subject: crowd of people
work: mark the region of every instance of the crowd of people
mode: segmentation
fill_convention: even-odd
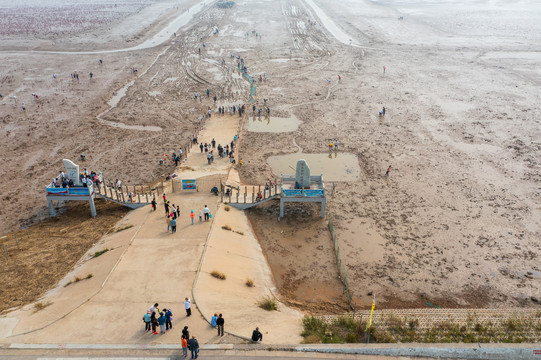
[[[79,180],[77,184],[62,171],[60,171],[58,176],[52,179],[51,187],[58,188],[66,188],[79,186],[82,187],[88,187],[89,184],[94,184],[98,185],[102,183],[101,174],[99,174],[94,171],[88,171],[85,167],[82,172],[80,172],[79,176]]]
[[[142,319],[145,325],[145,332],[150,332],[155,335],[158,335],[157,329],[160,328],[160,334],[166,334],[168,331],[173,329],[173,313],[171,309],[165,308],[161,310],[159,308],[159,304],[156,303],[147,310]],[[196,337],[192,335],[190,339],[190,332],[188,326],[184,326],[181,333],[181,344],[183,352],[183,358],[187,358],[188,350],[191,352],[191,359],[197,359],[200,347]],[[224,337],[224,332],[225,320],[222,314],[214,313],[210,321],[210,326],[217,329],[217,336]],[[259,331],[259,327],[257,327],[252,332],[251,338],[253,342],[261,342],[263,337],[262,333]],[[185,297],[184,305],[186,312],[186,317],[191,316],[191,298]]]

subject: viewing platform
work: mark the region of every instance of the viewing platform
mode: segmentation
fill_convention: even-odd
[[[321,203],[321,218],[325,217],[326,196],[324,183],[322,175],[310,176],[310,171],[305,161],[301,159],[297,163],[297,172],[296,176],[288,175],[281,175],[280,185],[268,184],[264,186],[247,186],[241,187],[221,186],[221,201],[240,209],[247,209],[274,199],[280,199],[280,218],[284,216],[284,207],[286,202],[316,202]]]

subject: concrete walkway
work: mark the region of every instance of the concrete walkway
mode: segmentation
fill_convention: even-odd
[[[279,340],[275,335],[285,330],[293,335],[290,340],[298,341],[300,314],[281,305],[280,312],[266,313],[254,306],[255,299],[272,292],[273,285],[269,268],[243,214],[237,211],[227,213],[217,207],[219,198],[207,192],[184,191],[177,193],[166,193],[169,202],[182,206],[176,234],[167,232],[164,208],[160,197],[157,211],[153,212],[149,206],[130,212],[118,226],[134,225],[130,228],[107,236],[92,248],[73,271],[39,302],[49,305],[36,313],[32,304],[0,317],[0,343],[61,343],[70,344],[85,343],[108,344],[178,344],[182,326],[188,326],[191,334],[196,335],[201,343],[238,343],[240,339],[229,336],[219,337],[197,310],[199,306],[207,319],[215,311],[223,312],[226,318],[226,331],[248,336],[255,325],[261,326],[266,339]],[[194,148],[179,168],[179,177],[195,179],[211,175],[227,175],[231,165],[228,160],[217,157],[213,164],[208,165],[205,154]],[[211,118],[199,136],[199,141],[209,143],[214,139],[223,146],[232,140],[238,129],[239,117],[225,116]],[[154,302],[173,310],[173,330],[163,335],[153,335],[144,331],[143,315]],[[189,213],[193,209],[196,213],[207,204],[217,221],[191,224]],[[196,297],[192,317],[186,318],[183,303],[185,297],[192,297],[192,290],[200,267],[204,270],[195,288]],[[231,275],[223,284],[214,284],[207,274],[215,266]],[[238,239],[239,234],[230,232],[220,235],[221,225],[225,220],[247,235]],[[231,256],[221,257],[219,253],[226,250],[217,246],[218,239],[236,250]],[[256,288],[248,288],[242,283],[250,276],[256,284]],[[107,248],[111,250],[92,260],[90,254]],[[83,280],[64,286],[77,277]],[[209,251],[202,260],[207,241]],[[243,256],[251,259],[241,262],[236,260]],[[276,328],[269,332],[272,323]],[[91,279],[84,279],[91,273]]]

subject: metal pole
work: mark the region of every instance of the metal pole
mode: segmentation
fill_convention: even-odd
[[[19,243],[17,237],[18,236],[14,233],[15,240],[17,244],[17,249],[19,249]]]

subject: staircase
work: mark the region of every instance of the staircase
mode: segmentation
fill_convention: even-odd
[[[236,202],[226,203],[238,209],[244,210],[261,204],[266,202],[270,200],[279,199],[280,195],[279,194],[275,194],[275,195],[259,201],[243,203],[239,202]]]
[[[106,186],[102,184],[102,185],[96,187],[96,196],[105,200],[114,202],[132,209],[136,209],[145,206],[150,205],[153,197],[158,199],[159,195],[158,191],[153,191],[149,189],[145,192],[144,187],[139,187],[133,186],[131,192],[129,187],[122,187],[121,191],[110,186]],[[131,199],[130,198],[130,193],[132,194]]]

